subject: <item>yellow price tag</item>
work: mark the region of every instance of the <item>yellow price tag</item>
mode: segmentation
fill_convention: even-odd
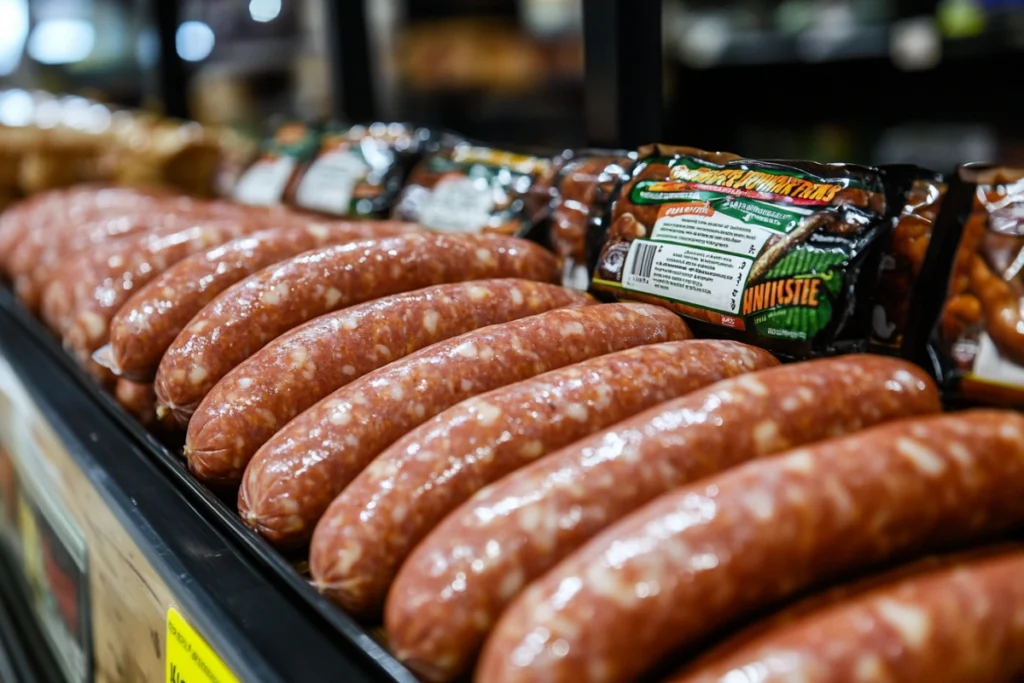
[[[199,633],[193,628],[175,608],[169,607],[167,614],[166,657],[166,683],[239,683],[237,679],[227,666]]]

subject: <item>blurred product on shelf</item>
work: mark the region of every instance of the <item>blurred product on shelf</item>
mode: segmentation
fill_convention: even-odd
[[[492,20],[453,19],[427,22],[406,27],[398,45],[397,69],[401,79],[411,88],[426,90],[451,90],[472,89],[527,90],[535,88],[554,72],[553,66],[560,66],[560,60],[548,60],[543,47],[513,24]]]
[[[76,96],[56,97],[41,93],[31,94],[21,90],[0,91],[0,98],[8,108],[17,105],[18,116],[9,116],[0,123],[0,195],[8,200],[46,190],[87,182],[99,182],[145,187],[166,187],[197,196],[211,196],[235,174],[240,162],[247,154],[248,143],[233,133],[188,122],[165,119],[148,113],[114,109]]]
[[[935,222],[947,187],[941,175],[913,166],[908,165],[883,167],[890,190],[889,202],[900,208],[886,246],[882,250],[878,280],[875,289],[869,345],[872,350],[899,354],[903,348],[911,305],[931,240]]]
[[[297,208],[332,215],[382,218],[387,215],[410,170],[426,151],[437,144],[435,133],[427,128],[396,122],[349,126],[336,122],[326,125],[320,136],[319,147],[313,158],[299,172],[299,177],[286,195],[286,201]]]
[[[392,214],[395,219],[421,223],[424,227],[445,232],[466,233],[482,232],[526,236],[545,215],[550,206],[535,187],[555,164],[564,160],[505,151],[461,140],[449,139],[415,166],[397,199]]]
[[[917,297],[915,308],[916,358],[937,374],[950,396],[974,402],[1024,407],[1024,170],[972,164],[957,169],[937,229],[936,245],[921,277],[934,284],[932,290]]]

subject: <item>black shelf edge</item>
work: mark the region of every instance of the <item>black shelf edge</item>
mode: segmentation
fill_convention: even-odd
[[[0,350],[10,361],[38,407],[73,457],[165,582],[187,615],[242,680],[279,681],[303,680],[398,681],[413,683],[416,679],[357,623],[320,596],[285,560],[248,529],[228,507],[189,476],[180,460],[132,419],[67,356],[47,330],[16,302],[8,287],[0,285]]]

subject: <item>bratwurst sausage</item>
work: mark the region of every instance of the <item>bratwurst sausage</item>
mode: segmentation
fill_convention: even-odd
[[[310,319],[358,303],[436,284],[496,277],[514,277],[547,282],[557,282],[557,264],[553,255],[532,242],[494,235],[448,235],[423,232],[323,248],[267,268],[228,288],[207,305],[178,336],[160,362],[155,383],[160,409],[172,412],[183,427],[208,391],[233,368],[275,338]]]
[[[414,225],[387,221],[312,223],[306,226],[271,229],[232,241],[180,261],[137,292],[115,315],[110,326],[110,346],[96,359],[120,376],[138,381],[152,381],[161,358],[187,323],[223,290],[261,269],[320,246],[404,233],[416,229]]]
[[[604,531],[524,591],[504,614],[486,644],[476,674],[477,680],[499,683],[524,680],[617,682],[631,680],[674,649],[691,645],[710,632],[802,590],[879,563],[1003,532],[1024,522],[1024,416],[1010,411],[975,411],[901,421],[752,463],[669,493]]]
[[[731,639],[669,680],[673,683],[726,683],[733,680],[747,680],[743,671],[758,671],[757,683],[781,683],[797,680],[807,683],[858,683],[862,681],[885,681],[889,683],[1000,683],[1024,677],[1024,606],[1024,549],[1012,548],[990,553],[966,553],[967,557],[944,558],[895,572],[900,578],[878,577],[872,589],[862,589],[824,606],[796,608],[751,629],[757,634],[741,633],[735,644]]]
[[[768,352],[732,341],[681,341],[635,348],[595,358],[498,389],[455,405],[414,430],[386,450],[350,484],[332,504],[315,538],[315,553],[357,558],[330,571],[338,593],[344,593],[346,584],[357,585],[362,595],[345,598],[346,603],[362,602],[379,611],[395,573],[416,544],[451,511],[479,489],[547,453],[655,405],[726,378],[779,364]],[[358,524],[331,524],[334,519],[359,520]]]
[[[585,359],[637,345],[689,338],[690,332],[681,319],[662,308],[647,306],[601,305],[552,311],[509,323],[482,328],[429,347],[367,375],[341,389],[294,420],[265,445],[249,465],[248,481],[277,482],[265,491],[248,491],[257,499],[289,492],[280,507],[286,514],[280,525],[292,543],[305,541],[328,505],[374,457],[409,431],[444,410],[471,396]],[[318,555],[314,549],[318,569],[313,575],[323,587],[333,587],[334,553]]]
[[[914,365],[878,356],[848,356],[774,368],[728,380],[651,409],[517,471],[484,490],[455,511],[420,544],[398,574],[386,605],[385,622],[395,653],[417,671],[432,680],[447,680],[468,667],[498,615],[523,587],[607,525],[670,489],[749,460],[895,418],[939,411],[941,405],[934,383]],[[429,626],[444,614],[444,630]]]
[[[86,276],[76,284],[80,294],[75,298],[74,311],[65,330],[64,347],[83,365],[92,360],[92,353],[108,341],[110,319],[135,290],[175,263],[190,255],[248,233],[249,226],[233,221],[203,224],[167,234],[144,235],[139,238],[109,243],[110,249],[100,249],[84,255]]]
[[[278,338],[239,365],[213,387],[190,420],[184,453],[192,462],[201,463],[205,481],[236,485],[254,453],[292,418],[332,392],[363,375],[429,345],[484,326],[514,320],[564,306],[591,303],[591,298],[554,285],[516,279],[503,279],[441,285],[384,298],[317,318]],[[259,482],[252,491],[265,489]]]

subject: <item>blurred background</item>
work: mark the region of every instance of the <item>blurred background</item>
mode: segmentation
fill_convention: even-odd
[[[585,145],[583,0],[195,0],[0,0],[0,125],[17,125],[40,106],[36,90],[84,95],[105,102],[183,116],[260,135],[282,117],[316,122],[328,117],[370,111],[377,118],[443,126],[498,145],[570,147]],[[1024,161],[1024,134],[1018,124],[1020,68],[1024,62],[1024,0],[663,0],[661,24],[630,40],[662,41],[662,140],[765,157],[794,157],[871,163],[913,161],[943,170],[962,160]],[[342,101],[339,82],[366,74],[373,86],[372,107]],[[625,70],[642,76],[651,65],[626,60]],[[346,48],[365,40],[366,52]]]

